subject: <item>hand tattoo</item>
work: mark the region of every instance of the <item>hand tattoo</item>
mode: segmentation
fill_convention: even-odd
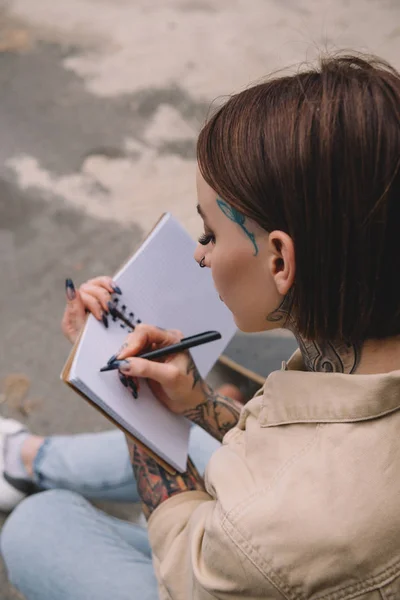
[[[192,462],[189,457],[187,471],[184,473],[176,473],[172,475],[167,471],[154,459],[144,450],[127,437],[127,440],[131,462],[136,480],[139,494],[146,519],[148,519],[152,513],[162,502],[179,493],[196,490],[205,491],[203,479]]]
[[[257,256],[258,252],[258,247],[255,239],[255,235],[248,230],[245,225],[246,217],[239,211],[235,208],[230,205],[226,202],[219,198],[217,198],[216,201],[218,206],[223,213],[232,221],[238,224],[252,243],[255,251],[253,256]]]
[[[335,372],[349,374],[354,373],[359,365],[361,354],[362,345],[358,343],[348,343],[344,341],[331,342],[329,341],[318,342],[315,340],[307,340],[298,332],[294,318],[290,313],[290,301],[288,296],[286,296],[280,306],[266,317],[269,322],[282,322],[282,326],[290,330],[295,336],[302,354],[303,360],[307,370],[317,372]]]
[[[197,383],[201,381],[201,376],[193,359],[190,353],[190,359],[187,368],[187,375],[192,374],[193,378],[192,390],[197,384]]]

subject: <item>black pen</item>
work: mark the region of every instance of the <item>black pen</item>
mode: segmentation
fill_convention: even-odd
[[[208,331],[184,338],[178,343],[151,351],[143,353],[132,358],[142,358],[150,360],[155,359],[162,358],[172,354],[178,353],[191,348],[207,343],[221,339],[221,334],[216,331]],[[104,372],[118,369],[122,361],[116,360],[105,366],[100,369],[101,372]]]

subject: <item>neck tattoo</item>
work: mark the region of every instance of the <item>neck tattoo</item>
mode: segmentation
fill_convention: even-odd
[[[294,320],[289,311],[289,301],[286,296],[281,305],[274,311],[267,316],[267,320],[271,322],[282,322],[283,326],[294,334],[298,342],[305,366],[308,371],[351,374],[355,373],[360,361],[362,344],[349,343],[342,341],[332,342],[309,340],[305,339],[298,331]]]

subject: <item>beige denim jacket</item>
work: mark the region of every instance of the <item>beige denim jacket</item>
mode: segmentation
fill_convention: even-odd
[[[337,600],[400,600],[400,371],[376,375],[351,375],[302,372],[300,356],[294,356],[288,369],[271,373],[259,394],[244,407],[238,425],[225,436],[223,444],[212,456],[206,471],[206,493],[188,492],[174,496],[157,508],[149,520],[149,532],[161,599],[184,600],[236,599]]]

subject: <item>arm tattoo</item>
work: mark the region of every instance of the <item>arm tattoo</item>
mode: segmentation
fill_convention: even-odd
[[[225,434],[237,424],[241,409],[241,405],[228,398],[214,392],[206,382],[201,382],[204,400],[196,406],[185,411],[183,415],[201,427],[216,439],[222,441]]]
[[[335,341],[337,342],[325,341],[307,340],[297,330],[294,318],[290,313],[288,296],[286,296],[280,306],[267,316],[267,320],[271,322],[282,322],[282,326],[290,330],[295,336],[302,354],[303,360],[307,370],[317,372],[333,372],[351,374],[356,371],[360,361],[362,345],[359,343],[351,343],[343,341]]]
[[[255,251],[253,256],[257,256],[258,252],[258,248],[257,244],[255,240],[255,235],[248,230],[245,225],[246,217],[239,211],[218,197],[216,200],[217,204],[222,212],[232,221],[238,224],[252,243]]]
[[[137,484],[139,494],[146,519],[148,519],[154,510],[163,502],[175,495],[184,492],[198,490],[205,491],[204,482],[193,463],[189,457],[187,471],[184,473],[177,473],[172,475],[168,472],[160,465],[140,447],[127,437],[130,458]]]
[[[197,387],[200,402],[194,407],[188,409],[181,414],[201,427],[216,439],[221,442],[225,434],[237,424],[242,406],[240,403],[216,393],[212,389],[202,378],[190,354],[190,359],[187,369],[187,374],[191,373],[193,378],[192,389]]]
[[[190,420],[200,426],[216,439],[222,441],[225,434],[237,424],[240,413],[240,410],[233,405],[231,399],[215,394],[211,394],[209,399],[192,409],[185,411],[184,415]]]
[[[167,471],[143,449],[127,437],[130,458],[137,484],[138,491],[142,502],[143,511],[147,519],[158,506],[164,501],[176,494],[188,491],[198,490],[205,491],[204,481],[189,458],[187,472],[180,474],[176,472],[173,476]],[[196,407],[185,411],[183,415],[200,426],[215,438],[221,441],[225,434],[238,423],[241,408],[241,404],[215,393],[201,377],[191,355],[186,372],[193,376],[192,389],[198,388],[200,402]]]

